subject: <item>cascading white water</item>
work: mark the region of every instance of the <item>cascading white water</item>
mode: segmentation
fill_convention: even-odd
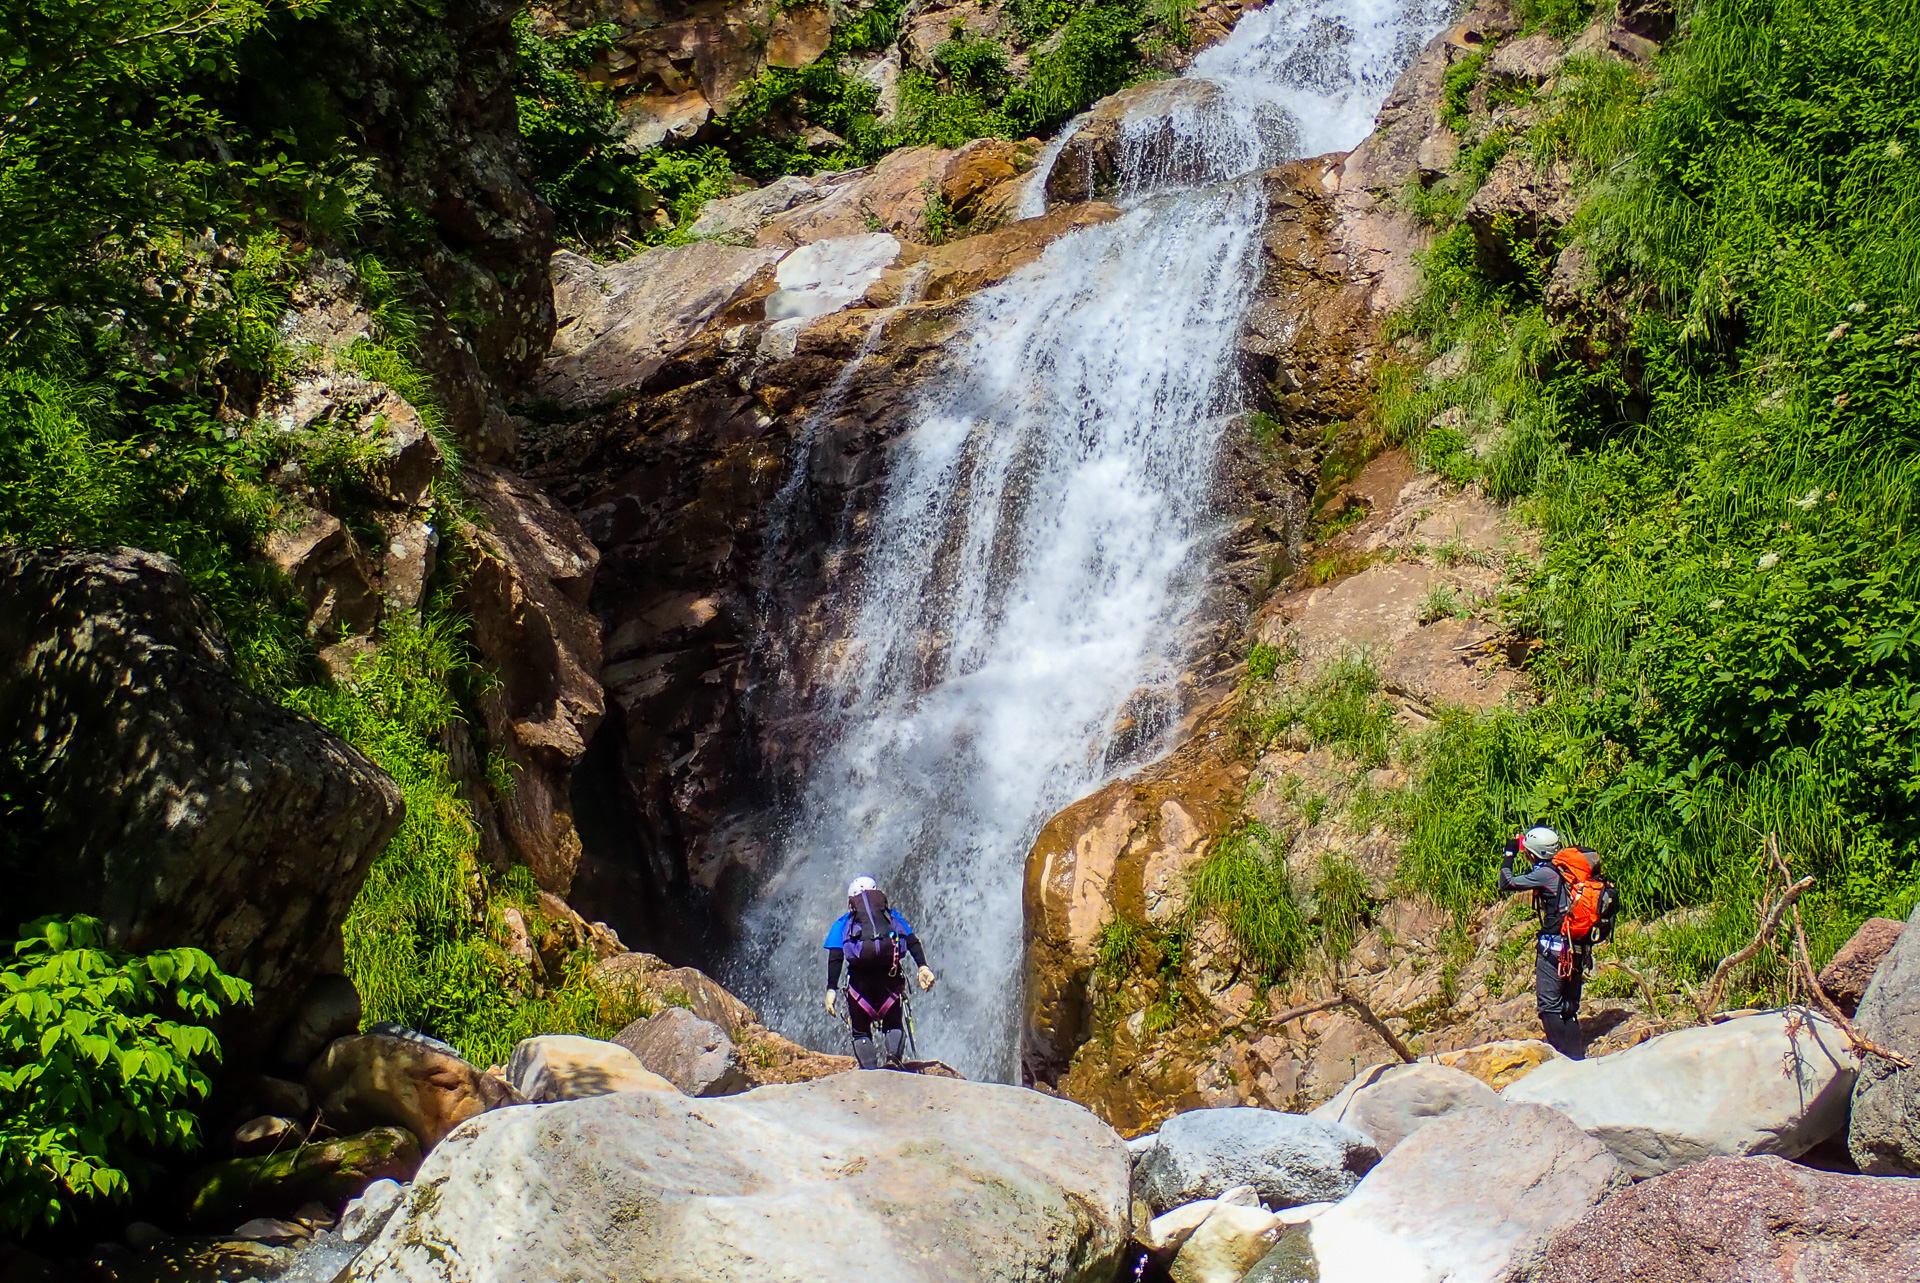
[[[974,300],[947,373],[922,390],[915,425],[891,447],[885,495],[855,583],[847,588],[829,672],[833,742],[812,768],[782,837],[777,869],[748,912],[748,931],[728,977],[781,1032],[824,1049],[845,1050],[846,1033],[818,1006],[825,974],[820,942],[854,875],[871,873],[920,930],[943,983],[914,1005],[920,1051],[977,1078],[1011,1078],[1016,1071],[1024,855],[1047,816],[1100,783],[1111,769],[1106,746],[1122,709],[1170,696],[1218,522],[1209,499],[1222,426],[1240,406],[1233,353],[1257,277],[1264,197],[1256,171],[1286,157],[1353,146],[1399,70],[1446,16],[1447,0],[1284,0],[1243,19],[1229,41],[1197,58],[1192,72],[1214,88],[1169,95],[1169,109],[1122,126],[1121,218],[1055,241],[1038,260]]]

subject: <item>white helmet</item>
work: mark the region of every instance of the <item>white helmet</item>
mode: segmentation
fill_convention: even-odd
[[[877,890],[877,884],[871,876],[861,876],[853,880],[848,886],[847,895],[850,900],[865,892]]]
[[[1549,859],[1564,846],[1561,837],[1551,828],[1541,826],[1528,829],[1523,836],[1522,843],[1526,850],[1537,859],[1544,860]]]

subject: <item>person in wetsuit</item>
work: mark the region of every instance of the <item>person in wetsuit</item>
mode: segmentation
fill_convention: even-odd
[[[828,970],[825,1010],[837,1016],[836,997],[843,965],[847,975],[848,1016],[856,1060],[865,1069],[881,1067],[872,1035],[875,1024],[882,1030],[887,1067],[899,1067],[905,1040],[905,975],[900,961],[903,952],[911,956],[918,968],[917,978],[922,990],[931,990],[936,978],[926,963],[923,945],[903,915],[890,909],[872,877],[858,877],[848,887],[849,911],[832,923],[825,940]]]

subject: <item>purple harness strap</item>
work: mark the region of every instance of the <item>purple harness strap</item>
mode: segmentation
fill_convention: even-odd
[[[872,1021],[880,1021],[884,1014],[892,1008],[898,1000],[898,994],[890,994],[877,1010],[857,990],[850,985],[847,990],[849,997],[860,1006]]]

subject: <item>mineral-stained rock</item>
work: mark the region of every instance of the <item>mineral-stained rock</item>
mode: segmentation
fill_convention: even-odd
[[[334,1041],[309,1070],[308,1089],[330,1125],[344,1129],[388,1124],[407,1128],[429,1151],[464,1120],[516,1101],[512,1088],[462,1060],[422,1041],[377,1032]]]
[[[1120,1138],[1080,1107],[1019,1088],[938,1080],[882,1070],[710,1101],[655,1093],[624,1093],[489,1116],[457,1134],[431,1156],[404,1207],[345,1277],[358,1281],[464,1283],[505,1278],[750,1283],[771,1279],[885,1278],[910,1283],[978,1283],[1040,1279],[1068,1283],[1111,1279],[1128,1236],[1128,1160]]]
[[[1157,1212],[1206,1197],[1216,1197],[1235,1186],[1251,1185],[1269,1206],[1286,1206],[1342,1198],[1380,1158],[1373,1143],[1353,1128],[1325,1120],[1267,1110],[1239,1107],[1193,1111],[1175,1116],[1160,1128],[1156,1141],[1135,1163],[1134,1178],[1138,1193]]]
[[[309,613],[308,627],[316,636],[330,637],[340,633],[366,634],[378,623],[382,609],[375,571],[356,539],[336,516],[304,505],[288,505],[285,527],[268,536],[265,552],[268,561],[290,580],[305,602]]]
[[[268,1215],[291,1216],[310,1200],[336,1204],[359,1194],[372,1183],[381,1179],[410,1180],[421,1161],[421,1146],[407,1130],[387,1126],[308,1145],[292,1146],[270,1155],[229,1160],[206,1167],[189,1179],[184,1199],[185,1212],[192,1225],[228,1227],[247,1216]]]
[[[220,629],[171,559],[131,549],[84,551],[0,546],[0,736],[22,759],[32,786],[18,785],[42,827],[8,889],[8,907],[20,921],[42,913],[89,913],[102,919],[116,948],[138,951],[184,945],[206,948],[223,967],[255,983],[255,1009],[226,1033],[228,1063],[248,1063],[276,1032],[339,940],[340,926],[369,866],[401,820],[400,791],[371,761],[316,723],[260,697],[234,677]]]
[[[1548,1043],[1532,1039],[1517,1039],[1476,1045],[1439,1053],[1433,1059],[1439,1065],[1458,1069],[1480,1080],[1496,1091],[1500,1091],[1543,1065],[1562,1058]]]
[[[1500,1098],[1493,1089],[1466,1072],[1437,1064],[1419,1063],[1375,1067],[1364,1072],[1336,1097],[1313,1110],[1311,1116],[1345,1124],[1370,1137],[1382,1155],[1389,1153],[1405,1138],[1432,1121],[1466,1108],[1499,1104]]]
[[[580,1099],[619,1091],[675,1091],[675,1085],[644,1066],[632,1051],[615,1043],[573,1035],[546,1035],[525,1039],[515,1046],[507,1066],[507,1080],[528,1102],[539,1103]]]
[[[1192,1232],[1177,1251],[1168,1273],[1174,1283],[1237,1283],[1271,1248],[1283,1229],[1278,1216],[1258,1206],[1246,1206],[1222,1201]]]
[[[1638,1184],[1608,1200],[1556,1236],[1538,1283],[1913,1283],[1920,1278],[1920,1181],[1843,1175],[1811,1169],[1772,1156],[1711,1159]]]
[[[638,1057],[638,1062],[689,1096],[724,1096],[746,1090],[749,1084],[736,1047],[724,1029],[682,1007],[670,1006],[648,1019],[633,1022],[616,1035],[615,1042]]]
[[[1605,1144],[1636,1179],[1650,1177],[1717,1155],[1775,1154],[1794,1158],[1844,1129],[1856,1066],[1846,1041],[1832,1025],[1803,1011],[1775,1011],[1666,1034],[1615,1055],[1584,1061],[1555,1060],[1504,1090],[1504,1100],[1540,1103],[1560,1110]]]
[[[506,838],[545,890],[567,891],[581,855],[569,797],[571,774],[604,715],[599,621],[586,609],[599,553],[570,514],[529,482],[478,464],[465,474],[464,491],[483,519],[473,542],[474,560],[460,588],[460,602],[472,618],[471,644],[496,678],[477,697],[491,743],[504,754],[514,770],[514,787],[495,800]]]
[[[1551,1236],[1628,1182],[1627,1174],[1603,1146],[1555,1110],[1536,1105],[1503,1105],[1465,1109],[1418,1130],[1381,1162],[1353,1194],[1312,1221],[1307,1229],[1319,1283],[1512,1283],[1532,1278],[1546,1259]]]
[[[1902,1069],[1877,1056],[1866,1055],[1853,1091],[1848,1141],[1854,1160],[1863,1172],[1874,1175],[1920,1176],[1920,925],[1920,909],[1916,908],[1894,946],[1883,959],[1859,1004],[1855,1027],[1863,1037],[1908,1059],[1915,1067]]]
[[[1854,1015],[1878,968],[1900,937],[1905,925],[1897,919],[1873,918],[1865,922],[1819,973],[1818,980],[1826,994],[1849,1016]]]

